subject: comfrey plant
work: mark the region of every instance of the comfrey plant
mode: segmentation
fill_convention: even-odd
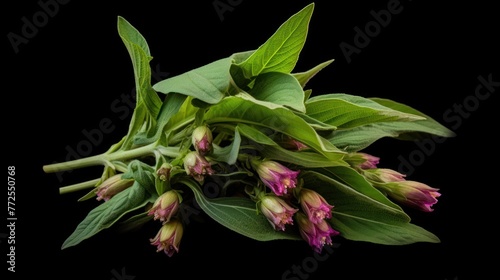
[[[280,26],[270,38],[256,49],[236,53],[176,76],[151,84],[150,51],[144,37],[124,18],[118,16],[118,32],[131,58],[136,88],[136,103],[127,134],[102,154],[65,162],[45,165],[43,169],[48,173],[92,166],[103,166],[102,177],[61,188],[61,194],[90,189],[79,201],[93,199],[96,205],[62,245],[63,249],[73,246],[112,226],[124,225],[136,228],[147,223],[157,223],[159,232],[149,240],[151,245],[171,256],[178,252],[184,231],[189,229],[184,222],[183,211],[178,211],[188,196],[194,199],[207,216],[238,234],[261,241],[282,239],[304,240],[318,253],[335,238],[391,245],[401,245],[419,242],[440,242],[439,237],[411,222],[405,210],[409,206],[429,213],[440,195],[439,190],[420,182],[408,180],[405,175],[387,168],[379,168],[379,157],[363,152],[371,144],[386,136],[408,141],[431,136],[452,137],[454,133],[426,115],[408,106],[388,99],[364,97],[342,93],[320,93],[313,96],[306,83],[334,60],[326,61],[309,70],[298,72],[295,67],[307,36],[309,23],[314,7],[313,2],[295,14]],[[202,191],[206,183],[222,182],[218,197],[206,197]]]

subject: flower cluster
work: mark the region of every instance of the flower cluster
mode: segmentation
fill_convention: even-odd
[[[297,187],[298,182],[297,178],[300,172],[292,170],[277,161],[265,160],[254,164],[260,179],[266,187],[270,189],[273,193],[269,194],[260,191],[260,211],[264,214],[275,230],[285,231],[285,224],[294,225],[294,218],[298,225],[300,234],[303,239],[307,241],[309,245],[313,247],[315,251],[320,252],[325,244],[332,245],[332,237],[340,233],[333,229],[328,221],[332,216],[333,205],[329,204],[324,197],[315,191],[301,186]],[[291,189],[297,190],[291,194],[287,191]]]
[[[441,196],[438,188],[434,188],[420,182],[405,179],[406,175],[388,168],[378,168],[380,158],[366,153],[356,153],[352,158],[361,158],[361,163],[357,163],[353,164],[357,171],[361,173],[372,185],[391,198],[401,204],[426,212],[433,212],[432,206],[438,202],[437,198]]]

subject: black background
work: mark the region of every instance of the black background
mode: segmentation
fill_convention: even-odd
[[[499,274],[494,266],[496,238],[496,212],[494,190],[499,187],[495,176],[497,161],[495,131],[498,126],[495,114],[498,89],[482,100],[474,96],[479,76],[500,81],[498,69],[498,31],[493,22],[498,17],[492,4],[448,2],[401,1],[402,12],[392,15],[390,23],[371,38],[370,42],[348,63],[339,46],[343,42],[354,45],[354,27],[364,28],[373,18],[369,11],[385,9],[390,1],[316,1],[307,41],[295,70],[303,71],[332,58],[334,62],[314,77],[308,85],[315,94],[341,92],[369,97],[374,96],[392,99],[416,108],[439,121],[458,134],[442,143],[428,142],[428,153],[421,157],[409,157],[425,151],[414,143],[383,139],[368,148],[371,153],[381,157],[381,166],[398,169],[402,159],[413,160],[410,178],[440,189],[442,195],[432,214],[408,210],[414,222],[439,236],[440,244],[421,243],[403,246],[387,246],[339,239],[335,241],[339,246],[320,260],[313,260],[313,255],[306,243],[289,241],[257,242],[235,234],[203,216],[189,223],[182,240],[180,252],[170,258],[147,243],[158,228],[150,225],[140,231],[119,235],[109,229],[75,247],[60,251],[61,244],[97,202],[76,202],[83,193],[59,195],[57,188],[99,176],[101,169],[90,168],[62,174],[62,181],[54,174],[43,174],[42,165],[65,160],[86,138],[84,132],[99,128],[99,122],[108,117],[114,128],[87,152],[92,155],[102,153],[126,134],[130,114],[112,108],[112,104],[124,106],[120,98],[131,94],[134,84],[130,58],[116,31],[116,16],[123,16],[145,36],[153,56],[152,67],[164,75],[175,75],[237,52],[254,49],[264,42],[289,17],[307,5],[309,1],[220,1],[235,5],[220,16],[211,1],[177,1],[161,3],[155,1],[107,2],[69,1],[58,8],[16,52],[7,34],[22,35],[23,17],[33,22],[33,16],[43,10],[37,1],[20,1],[4,6],[4,85],[4,150],[7,155],[6,165],[16,167],[16,273],[9,273],[4,259],[8,251],[7,239],[1,238],[2,268],[9,276],[60,277],[64,279],[204,279],[363,279],[374,278],[397,279],[480,279]],[[283,276],[294,266],[299,267],[308,274]],[[459,105],[466,105],[465,114],[445,114]]]

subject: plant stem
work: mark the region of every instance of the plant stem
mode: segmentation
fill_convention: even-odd
[[[154,154],[154,150],[157,149],[163,154],[170,157],[175,157],[179,155],[179,147],[164,147],[160,146],[156,147],[157,143],[151,143],[151,144],[137,148],[129,150],[121,151],[119,150],[115,152],[109,153],[105,153],[97,155],[70,161],[45,165],[43,167],[44,172],[49,173],[58,172],[80,168],[99,165],[105,165],[111,161],[124,160],[150,155]]]
[[[63,194],[77,191],[89,188],[95,187],[95,186],[100,179],[98,178],[93,180],[92,180],[75,184],[63,187],[60,188],[60,194]]]

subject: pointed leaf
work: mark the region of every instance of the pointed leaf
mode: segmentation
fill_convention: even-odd
[[[300,85],[304,88],[308,81],[317,74],[317,73],[330,64],[335,60],[331,59],[318,65],[311,69],[305,72],[293,73],[293,76],[299,81]]]
[[[147,203],[150,197],[144,188],[139,185],[136,181],[132,186],[119,193],[107,201],[92,209],[80,224],[76,228],[72,234],[65,240],[62,246],[62,249],[77,245],[84,240],[89,238],[101,231],[110,227],[126,214],[142,207]]]
[[[157,94],[151,87],[151,73],[150,62],[152,58],[146,41],[136,28],[131,25],[127,20],[119,16],[117,24],[118,32],[131,58],[134,72],[136,95],[136,105],[134,109],[133,115],[129,125],[129,131],[121,149],[127,149],[131,147],[133,143],[133,136],[137,133],[142,132],[146,132],[155,125],[155,120],[160,108],[162,102]]]
[[[244,73],[247,78],[255,77],[261,73],[274,72],[290,73],[294,69],[300,53],[304,45],[307,36],[309,23],[314,7],[314,3],[311,3],[290,18],[280,26],[276,32],[247,59],[239,64]]]

